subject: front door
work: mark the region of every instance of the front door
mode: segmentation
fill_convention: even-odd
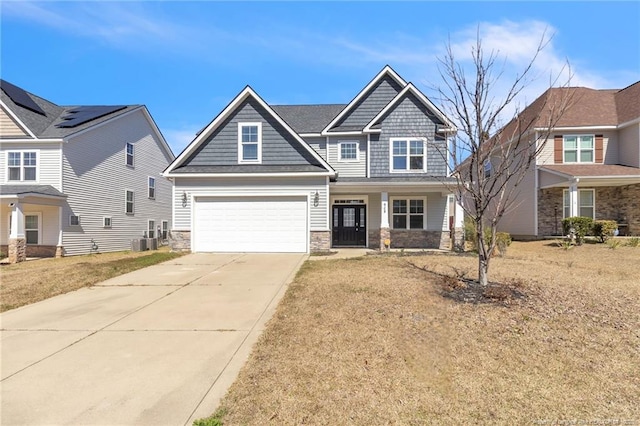
[[[366,246],[366,205],[333,205],[333,217],[332,238],[333,246]]]

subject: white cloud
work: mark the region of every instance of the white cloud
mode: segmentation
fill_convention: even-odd
[[[162,133],[173,152],[177,157],[188,145],[196,137],[196,133],[201,130],[202,126],[192,126],[194,127],[171,128],[166,128],[162,129]]]

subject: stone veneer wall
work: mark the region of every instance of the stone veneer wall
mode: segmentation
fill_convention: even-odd
[[[437,249],[447,245],[450,240],[448,232],[436,231],[414,230],[404,230],[390,229],[391,248],[424,248]],[[445,238],[443,238],[443,234],[446,234]],[[444,248],[448,249],[451,247],[446,247]]]
[[[8,259],[10,263],[16,263],[21,262],[26,260],[26,238],[10,238],[8,242],[7,253],[8,251]]]
[[[169,245],[172,251],[190,251],[191,247],[191,231],[182,231],[170,230],[169,233]]]
[[[632,235],[640,235],[640,184],[636,184],[618,187],[595,187],[596,219],[614,220],[620,223],[626,223],[628,227],[627,234]],[[563,188],[558,188],[540,189],[538,200],[538,232],[540,236],[558,235],[562,233],[563,203]],[[556,205],[557,207],[557,223],[556,220]],[[556,223],[558,232],[556,235]]]
[[[325,252],[330,250],[331,246],[331,231],[310,231],[310,252],[314,253],[321,252]]]

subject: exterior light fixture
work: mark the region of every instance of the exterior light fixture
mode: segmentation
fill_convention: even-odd
[[[317,190],[316,191],[314,195],[313,203],[314,207],[317,207],[319,204],[319,194]]]
[[[186,207],[187,205],[187,195],[185,191],[183,191],[182,198],[182,207]]]

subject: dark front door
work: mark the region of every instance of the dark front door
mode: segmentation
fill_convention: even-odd
[[[333,205],[333,219],[332,236],[333,246],[366,246],[366,205]]]

